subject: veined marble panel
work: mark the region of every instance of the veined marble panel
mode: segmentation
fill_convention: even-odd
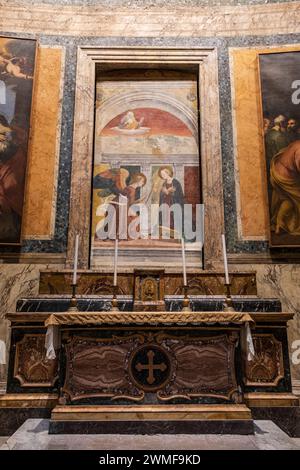
[[[23,231],[23,239],[50,239],[54,237],[59,158],[60,142],[61,110],[63,87],[64,59],[64,47],[38,47],[37,61],[33,99],[31,137],[29,151],[29,158],[25,196]]]
[[[300,7],[300,2],[293,2],[273,4],[233,6],[220,5],[212,7],[178,6],[169,6],[160,8],[150,4],[146,8],[129,5],[124,7],[115,8],[100,6],[62,5],[54,10],[52,5],[26,5],[22,2],[12,0],[1,6],[0,30],[18,33],[26,32],[50,34],[58,34],[95,37],[100,36],[117,37],[177,37],[222,36],[228,36],[295,33],[300,32],[300,25],[298,18]]]

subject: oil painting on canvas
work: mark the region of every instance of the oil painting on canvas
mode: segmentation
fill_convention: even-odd
[[[30,122],[36,44],[34,40],[8,38],[0,37],[0,243],[9,244],[20,244],[26,168]]]
[[[265,138],[265,150],[270,220],[270,245],[274,247],[279,246],[300,246],[300,75],[300,51],[298,52],[291,52],[264,54],[260,54],[260,70],[264,134]]]

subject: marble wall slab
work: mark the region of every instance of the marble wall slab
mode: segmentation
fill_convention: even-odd
[[[64,48],[59,47],[38,47],[35,75],[29,155],[24,211],[23,238],[28,239],[50,239],[54,237],[55,223],[58,170],[60,146],[61,116],[61,110],[63,87],[64,59]]]

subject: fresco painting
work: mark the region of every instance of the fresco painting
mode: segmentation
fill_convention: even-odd
[[[91,254],[93,265],[93,251],[106,246],[112,242],[109,238],[105,240],[98,235],[106,216],[103,207],[110,204],[115,205],[117,213],[120,209],[118,201],[120,196],[127,198],[128,205],[133,207],[141,203],[148,208],[149,213],[159,209],[155,208],[163,203],[169,205],[178,204],[183,208],[184,204],[199,204],[201,191],[199,181],[198,118],[197,79],[192,75],[179,79],[173,76],[164,74],[163,79],[145,79],[133,80],[103,79],[97,82],[97,90],[93,182],[93,196],[91,242],[92,249]],[[130,234],[121,243],[128,248],[150,249],[156,247],[173,248],[180,249],[182,233],[177,233],[174,227],[174,219],[168,229],[169,236],[164,236],[161,221],[158,216],[157,238],[151,236],[150,221],[140,224],[140,237],[131,240]],[[129,210],[126,223],[130,224],[134,218],[144,219],[139,210]],[[187,240],[191,245],[194,240]]]

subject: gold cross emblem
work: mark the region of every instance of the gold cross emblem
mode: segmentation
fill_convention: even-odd
[[[146,364],[137,363],[135,367],[139,373],[143,370],[148,370],[148,376],[146,380],[151,385],[155,382],[154,371],[157,370],[164,371],[167,369],[167,365],[164,362],[160,364],[154,364],[153,360],[155,355],[155,352],[151,350],[150,349],[147,353],[148,361],[150,361]]]

